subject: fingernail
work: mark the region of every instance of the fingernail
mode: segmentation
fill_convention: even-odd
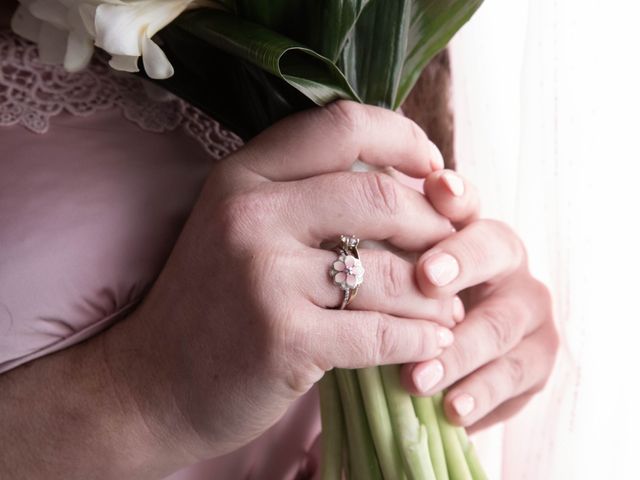
[[[431,142],[431,147],[432,151],[431,162],[432,168],[434,171],[443,169],[445,165],[443,156],[439,149],[435,144],[436,143]]]
[[[442,379],[444,375],[444,369],[442,363],[438,360],[432,360],[416,367],[413,372],[414,382],[419,391],[423,393],[427,392],[437,385]]]
[[[438,327],[436,335],[437,335],[437,341],[438,347],[443,348],[447,347],[453,344],[454,340],[453,333],[449,329],[442,327]]]
[[[457,322],[461,322],[464,318],[465,314],[465,311],[463,303],[459,297],[455,295],[452,302],[452,315],[453,319]]]
[[[438,253],[427,259],[424,266],[427,277],[435,286],[444,286],[452,282],[459,275],[459,266],[457,260],[451,255],[444,253]]]
[[[456,413],[461,417],[468,415],[475,407],[475,401],[473,397],[466,393],[458,396],[452,401],[452,406]]]
[[[465,190],[464,185],[463,179],[453,172],[447,171],[442,174],[441,178],[444,184],[453,195],[458,197],[463,195]]]

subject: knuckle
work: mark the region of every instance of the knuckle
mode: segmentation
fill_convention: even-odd
[[[312,375],[306,370],[294,369],[296,370],[291,370],[284,373],[287,386],[297,396],[305,394],[315,382],[320,381],[321,375]]]
[[[477,348],[471,345],[463,347],[455,341],[452,346],[451,345],[445,353],[451,356],[446,363],[446,369],[451,378],[456,378],[461,375],[472,370],[473,370],[474,360],[477,356]]]
[[[551,375],[560,349],[561,341],[558,330],[553,322],[549,322],[548,326],[545,327],[544,346],[543,344],[544,349],[543,353],[545,357],[545,367],[543,373],[546,380]]]
[[[386,298],[395,299],[400,297],[405,290],[402,272],[398,262],[398,258],[391,252],[381,252],[380,256],[378,260],[379,264],[380,278],[382,279],[383,287],[383,294]]]
[[[537,394],[542,392],[546,386],[547,385],[548,377],[544,377],[541,381],[537,383],[530,389],[528,393],[533,394]]]
[[[559,351],[561,342],[560,337],[558,330],[553,322],[551,322],[550,327],[549,342],[548,342],[551,361],[550,363],[549,372],[552,368]]]
[[[326,359],[315,357],[318,353],[311,340],[305,322],[300,322],[300,317],[305,315],[305,310],[297,306],[273,312],[271,326],[263,335],[263,342],[271,347],[266,351],[271,357],[275,357],[272,368],[276,371],[280,371],[289,389],[298,395],[306,392],[316,382],[320,379],[324,371],[331,368]]]
[[[407,118],[410,134],[414,142],[418,144],[425,142],[427,140],[427,136],[425,132],[414,120]]]
[[[524,360],[522,357],[514,355],[509,355],[505,357],[505,366],[507,378],[508,378],[514,392],[520,392],[525,380],[525,367]]]
[[[410,336],[410,340],[415,343],[416,353],[421,359],[428,358],[436,355],[440,349],[437,343],[436,334],[433,329],[432,329],[422,331],[422,334]]]
[[[491,307],[484,310],[482,314],[483,320],[489,336],[498,352],[502,353],[511,349],[520,340],[520,333],[518,328],[514,319],[510,318],[508,311],[499,307]]]
[[[500,249],[507,254],[505,256],[508,260],[508,271],[514,271],[520,266],[526,263],[526,250],[522,241],[520,238],[509,225],[502,221],[490,219],[481,219],[471,225],[478,230],[478,238],[491,239],[491,241],[484,242],[488,250],[490,246],[500,245]],[[492,255],[487,251],[487,256]]]
[[[331,367],[328,361],[321,359],[317,360],[313,358],[312,349],[308,348],[302,341],[293,346],[293,349],[280,365],[284,367],[283,375],[290,390],[299,395],[306,393],[316,382],[320,380],[325,371],[329,370]]]
[[[536,300],[536,304],[541,306],[547,314],[551,315],[552,305],[553,300],[550,289],[543,283],[541,281],[534,279],[532,287]]]
[[[331,124],[348,134],[350,136],[355,135],[364,123],[364,118],[366,114],[364,109],[357,103],[345,100],[339,100],[334,102],[322,109],[329,117]]]
[[[396,181],[386,174],[378,172],[375,173],[361,174],[362,180],[362,192],[365,211],[370,210],[372,206],[376,211],[388,216],[392,216],[397,214],[399,207],[398,191]]]
[[[496,382],[484,381],[484,386],[488,403],[488,405],[496,406],[503,402],[501,391],[499,387]]]
[[[377,319],[376,324],[376,329],[373,358],[375,364],[383,364],[388,363],[388,361],[396,350],[398,345],[396,332],[388,318],[384,315],[380,314]]]

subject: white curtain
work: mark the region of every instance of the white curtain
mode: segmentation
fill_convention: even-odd
[[[532,272],[550,286],[554,294],[556,319],[565,339],[553,376],[544,392],[513,420],[477,435],[476,441],[493,480],[640,479],[637,431],[640,427],[640,316],[638,306],[640,295],[640,29],[640,2],[633,0],[486,0],[478,13],[454,40],[452,45],[458,157],[460,170],[480,187],[486,216],[497,217],[513,225],[528,245]]]

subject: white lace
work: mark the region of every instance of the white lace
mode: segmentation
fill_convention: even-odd
[[[152,93],[155,86],[133,75],[115,72],[99,58],[94,59],[88,68],[78,73],[68,73],[61,67],[43,64],[38,59],[37,46],[8,31],[0,31],[0,126],[20,125],[36,133],[44,133],[48,130],[51,118],[64,112],[78,116],[87,116],[102,110],[119,108],[126,119],[135,123],[144,130],[161,133],[181,128],[200,143],[213,158],[220,159],[238,148],[242,143],[239,138],[193,106],[169,94],[165,94],[161,97]]]

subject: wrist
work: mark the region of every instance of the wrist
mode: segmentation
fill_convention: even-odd
[[[100,348],[104,375],[108,378],[113,401],[120,406],[119,424],[132,440],[143,458],[157,460],[156,468],[167,474],[196,461],[211,457],[214,453],[193,428],[173,395],[175,380],[172,373],[174,369],[168,360],[172,357],[164,348],[159,338],[153,336],[149,324],[140,309],[115,326],[102,337]]]
[[[119,374],[119,359],[113,364],[109,359],[110,355],[119,353],[110,350],[109,343],[118,339],[126,329],[114,328],[78,345],[37,360],[0,376],[0,444],[4,445],[0,453],[0,470],[9,478],[34,480],[39,478],[72,480],[89,478],[102,479],[119,479],[123,478],[152,479],[161,478],[195,460],[188,449],[190,437],[179,428],[170,431],[170,422],[162,420],[159,409],[146,409],[136,383],[129,383],[133,376]],[[128,374],[133,374],[139,368],[131,368]]]

